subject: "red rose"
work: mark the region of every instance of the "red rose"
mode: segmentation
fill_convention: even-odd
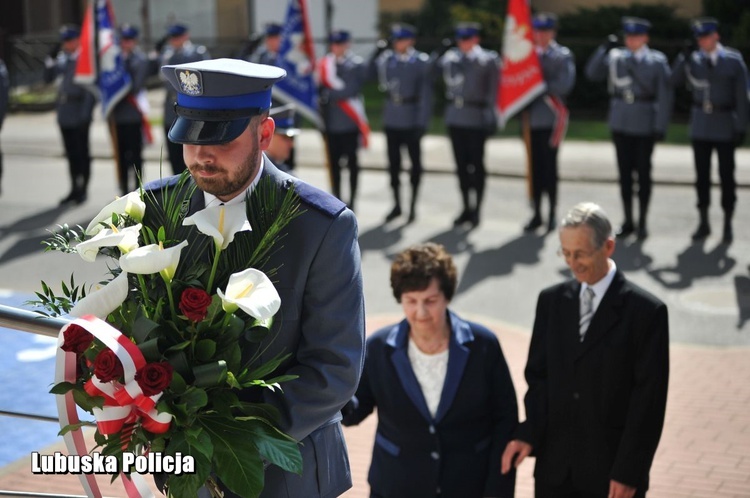
[[[77,354],[81,354],[85,352],[91,344],[94,338],[93,335],[82,327],[76,324],[71,324],[64,332],[64,341],[61,347],[65,352],[73,352]]]
[[[96,356],[94,363],[94,372],[101,382],[107,382],[119,379],[123,374],[123,367],[119,359],[113,351],[109,349],[105,349]]]
[[[147,396],[152,396],[159,393],[169,386],[171,382],[173,371],[173,367],[167,362],[160,362],[158,363],[148,363],[136,372],[135,378],[143,393]]]
[[[206,317],[208,308],[212,301],[211,296],[202,289],[194,288],[187,288],[182,293],[179,305],[180,311],[189,319],[194,322],[200,322]]]

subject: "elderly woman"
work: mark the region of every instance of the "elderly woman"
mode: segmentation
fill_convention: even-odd
[[[395,298],[403,307],[405,319],[399,323],[381,329],[368,339],[364,371],[355,397],[344,409],[344,425],[357,425],[377,407],[378,424],[369,476],[372,497],[396,498],[447,497],[512,497],[514,493],[514,476],[501,476],[499,458],[517,423],[517,404],[511,377],[497,338],[485,327],[462,319],[447,308],[456,289],[457,272],[451,257],[440,244],[427,243],[409,248],[397,256],[391,268],[391,284]]]

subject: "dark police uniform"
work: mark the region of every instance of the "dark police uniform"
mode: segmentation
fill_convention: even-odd
[[[328,157],[331,170],[332,190],[334,195],[341,200],[341,176],[342,160],[346,159],[346,165],[349,171],[350,195],[349,208],[353,209],[357,190],[359,170],[357,150],[361,140],[365,139],[362,129],[366,124],[366,117],[357,111],[357,107],[363,111],[363,100],[361,94],[361,89],[368,76],[367,66],[362,58],[348,51],[343,56],[335,59],[335,74],[341,84],[339,88],[326,85],[321,78],[320,97],[328,149]],[[349,43],[351,33],[339,30],[332,32],[329,40],[331,44],[342,44]],[[321,62],[320,70],[324,70],[324,65],[332,59],[333,54],[329,53]]]
[[[387,222],[401,215],[400,190],[401,156],[401,148],[406,147],[411,163],[410,183],[411,187],[411,197],[409,221],[414,221],[416,214],[415,208],[422,172],[422,165],[420,141],[429,124],[432,108],[432,80],[430,59],[427,54],[416,50],[410,45],[403,54],[391,49],[385,50],[371,61],[370,76],[377,78],[379,90],[387,94],[383,115],[383,121],[387,142],[390,182],[394,197],[394,207],[386,218]],[[398,43],[402,40],[414,40],[417,31],[414,27],[406,24],[394,24],[391,28],[391,39]]]
[[[289,473],[271,464],[265,470],[262,498],[332,497],[341,495],[351,487],[351,472],[341,425],[341,409],[356,391],[362,369],[364,352],[364,304],[356,219],[343,203],[331,195],[280,171],[264,156],[257,168],[262,168],[261,177],[270,181],[281,199],[289,189],[294,189],[300,200],[300,213],[285,229],[283,244],[277,245],[260,271],[275,269],[274,281],[282,303],[268,341],[258,346],[241,342],[245,356],[262,347],[269,359],[282,352],[290,354],[272,375],[295,375],[282,391],[247,389],[238,394],[243,401],[261,401],[273,405],[280,415],[279,428],[299,442],[303,468],[301,475]],[[177,117],[168,133],[171,141],[184,144],[218,145],[236,140],[248,127],[253,116],[271,108],[271,85],[285,76],[284,69],[233,59],[219,59],[163,67],[162,72],[177,92]],[[204,192],[198,189],[190,200],[189,215],[205,207]],[[157,191],[165,184],[174,184],[176,176],[148,187]],[[233,244],[247,244],[249,240],[239,233]],[[238,497],[220,485],[227,498]],[[208,496],[208,490],[202,489],[198,496]]]
[[[130,54],[123,53],[123,60],[125,67],[131,78],[131,88],[128,94],[118,102],[112,112],[112,116],[115,123],[117,138],[118,161],[119,167],[118,176],[120,192],[124,195],[134,190],[142,176],[143,123],[144,117],[138,103],[139,94],[144,91],[149,69],[149,62],[146,56],[137,46]],[[134,41],[138,36],[138,31],[134,26],[125,25],[120,30],[121,38]]]
[[[576,74],[573,54],[568,48],[560,45],[553,38],[546,48],[536,47],[546,87],[546,93],[534,100],[529,107],[529,114],[531,133],[531,175],[534,215],[524,228],[528,231],[538,228],[542,223],[540,210],[543,193],[547,194],[549,205],[548,229],[553,230],[556,224],[555,213],[557,197],[558,174],[557,159],[559,144],[567,124],[567,109],[563,101],[574,87]],[[539,13],[532,19],[532,26],[535,30],[552,31],[557,30],[557,16],[549,13]]]
[[[57,107],[57,121],[61,131],[69,167],[69,172],[71,180],[71,193],[60,201],[61,204],[74,203],[79,204],[85,201],[87,196],[87,188],[91,171],[91,160],[89,144],[89,133],[95,101],[94,95],[82,86],[74,83],[74,78],[79,51],[68,53],[61,50],[54,59],[48,57],[45,62],[44,78],[47,83],[51,82],[59,76],[62,78],[58,88]],[[60,29],[60,41],[65,42],[79,38],[79,31],[77,27],[67,26]]]
[[[717,151],[721,184],[721,204],[725,217],[723,242],[731,242],[733,237],[731,224],[736,202],[735,163],[735,148],[741,144],[746,133],[748,121],[747,69],[740,52],[717,43],[715,51],[711,55],[699,49],[679,54],[674,63],[671,81],[676,86],[686,83],[692,94],[692,104],[690,118],[690,137],[692,144],[696,174],[696,185],[700,223],[693,236],[693,240],[702,240],[710,234],[708,211],[710,203],[711,172],[711,157],[713,149]],[[702,18],[691,22],[695,38],[717,36],[718,22],[712,18]]]
[[[647,235],[646,224],[652,186],[651,175],[651,158],[655,142],[664,138],[669,121],[673,102],[673,94],[669,83],[670,71],[665,54],[645,45],[635,53],[623,48],[616,48],[610,43],[599,47],[587,62],[586,75],[591,81],[602,81],[607,79],[610,93],[609,122],[617,155],[621,195],[624,211],[624,222],[617,232],[617,236],[627,236],[635,230],[633,219],[633,177],[637,174],[639,207],[638,237],[643,240]],[[622,21],[625,36],[647,35],[651,25],[645,20],[626,16]]]
[[[9,103],[9,97],[10,81],[8,72],[5,63],[0,58],[0,129],[1,131]],[[3,166],[3,157],[1,149],[0,151],[0,181],[2,180]],[[1,191],[1,185],[0,187],[0,193]]]
[[[463,210],[453,222],[457,225],[468,223],[475,227],[479,222],[481,205],[485,188],[485,171],[484,156],[486,139],[495,131],[497,124],[495,109],[500,65],[500,58],[495,51],[486,50],[476,43],[466,54],[458,48],[450,48],[437,62],[437,67],[441,70],[446,87],[446,96],[448,103],[445,113],[445,120],[451,140],[463,204]],[[480,25],[476,23],[459,23],[455,30],[455,35],[459,42],[479,36]]]
[[[161,58],[163,65],[176,65],[209,59],[210,55],[205,46],[195,45],[188,40],[176,50],[168,44]],[[165,81],[166,97],[164,106],[163,123],[165,136],[168,136],[169,130],[176,117],[174,106],[177,94],[172,85]],[[168,157],[174,174],[178,174],[186,169],[181,144],[177,144],[167,140]],[[175,24],[170,26],[167,33],[169,38],[181,36],[188,32],[188,27],[182,24]]]
[[[273,106],[270,111],[270,115],[275,122],[274,137],[281,135],[292,139],[300,133],[300,129],[296,125],[296,107],[293,103],[277,107]],[[292,174],[293,168],[288,164],[289,159],[285,160],[281,160],[273,156],[267,149],[266,154],[277,168],[285,173]]]

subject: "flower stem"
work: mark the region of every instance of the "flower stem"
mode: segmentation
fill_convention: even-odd
[[[171,286],[171,282],[170,282],[165,279],[165,281],[171,313],[173,320],[176,320],[177,315],[174,300]]]
[[[218,266],[219,257],[221,253],[221,249],[218,247],[216,247],[215,255],[209,279],[206,290],[209,294],[213,294],[213,285],[217,268]]]
[[[149,318],[148,314],[148,310],[149,298],[145,281],[143,275],[139,274],[137,276],[141,289],[143,296],[144,303],[143,310],[145,317]]]

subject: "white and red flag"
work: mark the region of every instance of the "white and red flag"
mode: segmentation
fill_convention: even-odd
[[[530,7],[528,0],[508,0],[503,42],[502,58],[503,62],[499,82],[497,108],[501,127],[505,126],[509,119],[543,93],[546,88],[539,60],[533,44]]]
[[[345,100],[339,100],[336,103],[351,120],[355,122],[359,130],[363,147],[367,148],[369,140],[369,136],[370,130],[368,121],[365,113],[364,104],[360,97],[353,97]],[[336,64],[336,58],[333,54],[329,53],[320,60],[318,69],[320,84],[325,87],[337,90],[342,90],[345,86],[344,81],[337,75]]]

